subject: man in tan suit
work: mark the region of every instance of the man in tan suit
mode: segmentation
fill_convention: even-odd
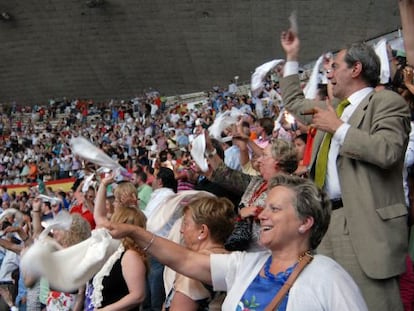
[[[319,130],[314,141],[310,175],[315,178],[315,164],[320,162],[317,157],[322,156],[321,145],[326,133],[331,139],[328,147],[322,186],[330,197],[333,211],[330,227],[318,251],[335,259],[351,274],[359,286],[370,310],[403,310],[399,292],[398,277],[405,269],[404,263],[407,246],[406,209],[402,183],[402,169],[410,128],[410,116],[408,106],[400,96],[390,91],[375,92],[374,88],[377,84],[380,71],[380,62],[374,51],[365,44],[354,44],[340,51],[336,56],[328,75],[335,100],[323,102],[305,100],[299,81],[298,70],[299,39],[295,33],[290,31],[282,33],[281,43],[287,57],[283,78],[280,83],[283,98],[286,108],[304,122]],[[339,118],[334,107],[345,98],[349,102]],[[306,110],[310,111],[310,115],[300,115]]]

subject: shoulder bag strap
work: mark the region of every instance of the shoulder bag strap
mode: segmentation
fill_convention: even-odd
[[[304,255],[299,261],[298,265],[295,268],[285,283],[270,303],[266,306],[265,311],[275,311],[281,302],[282,300],[286,295],[299,275],[308,264],[312,261],[313,257],[310,253],[306,252]]]

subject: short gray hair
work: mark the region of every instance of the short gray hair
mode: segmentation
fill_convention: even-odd
[[[277,186],[283,186],[294,191],[295,195],[292,203],[300,220],[311,216],[314,220],[314,223],[311,229],[310,242],[310,247],[313,251],[319,245],[329,226],[331,214],[331,206],[330,201],[325,193],[314,184],[314,182],[308,179],[299,177],[280,174],[270,180],[268,189],[271,189]]]
[[[278,163],[279,167],[284,173],[291,174],[296,171],[298,164],[297,155],[297,151],[292,143],[281,139],[272,139],[272,146],[271,150],[272,156]]]
[[[362,79],[371,87],[376,87],[379,82],[381,66],[380,60],[373,48],[365,43],[354,43],[346,47],[346,53],[344,59],[348,66],[348,67],[352,67],[356,62],[360,62],[362,66],[362,70],[361,75]]]

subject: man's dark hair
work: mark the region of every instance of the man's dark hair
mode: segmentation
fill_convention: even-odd
[[[163,187],[169,188],[173,190],[175,192],[177,192],[177,188],[178,184],[176,178],[175,180],[174,172],[170,169],[165,167],[161,167],[158,172],[157,176],[156,177],[162,181]]]
[[[361,76],[364,81],[371,87],[376,87],[379,82],[381,65],[380,64],[380,60],[373,48],[364,43],[353,43],[346,48],[346,53],[344,59],[350,69],[357,62],[361,63],[362,67]]]

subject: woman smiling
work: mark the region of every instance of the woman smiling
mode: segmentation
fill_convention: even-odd
[[[356,284],[343,268],[330,258],[320,255],[311,255],[319,244],[329,225],[331,209],[327,197],[309,180],[293,176],[279,175],[269,181],[267,198],[264,210],[259,215],[261,229],[260,242],[266,250],[258,252],[234,252],[230,254],[204,254],[186,249],[169,241],[154,236],[141,228],[123,224],[107,224],[115,238],[130,236],[142,247],[162,262],[184,275],[211,284],[216,291],[228,291],[221,310],[286,310],[290,311],[335,310],[347,311],[368,310]]]

